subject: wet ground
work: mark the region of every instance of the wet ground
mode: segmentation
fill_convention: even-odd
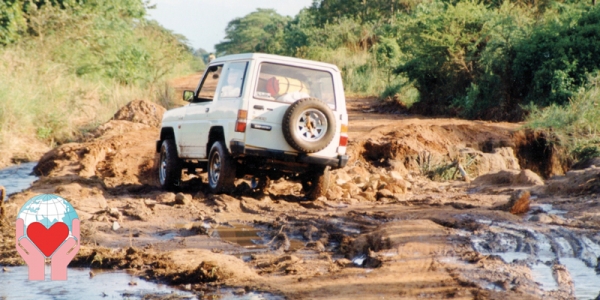
[[[0,273],[0,281],[2,285],[0,289],[0,299],[37,299],[41,300],[62,299],[149,299],[153,297],[164,297],[168,296],[172,299],[196,299],[196,295],[190,292],[183,291],[164,285],[156,284],[141,280],[137,276],[121,271],[111,271],[69,268],[68,273],[68,281],[29,281],[27,267],[11,267]],[[49,266],[46,271],[47,277],[50,271]]]
[[[27,162],[5,168],[0,170],[0,186],[4,186],[6,190],[7,195],[19,192],[29,187],[33,181],[34,181],[38,178],[33,173],[33,169],[38,162]]]

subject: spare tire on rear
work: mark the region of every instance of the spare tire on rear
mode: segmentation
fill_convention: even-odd
[[[282,124],[282,128],[285,139],[292,148],[304,153],[312,153],[317,152],[327,147],[334,137],[336,127],[334,114],[327,104],[320,100],[315,98],[306,98],[297,101],[291,105],[285,112]]]

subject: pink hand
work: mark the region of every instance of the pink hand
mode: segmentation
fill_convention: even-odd
[[[16,250],[24,260],[28,266],[29,280],[45,280],[45,257],[39,249],[26,237],[24,237],[24,220],[19,218],[16,222]]]
[[[78,252],[80,247],[80,220],[75,218],[72,222],[72,233],[73,237],[68,238],[59,248],[55,250],[51,257],[51,280],[67,280],[67,267],[70,262]]]

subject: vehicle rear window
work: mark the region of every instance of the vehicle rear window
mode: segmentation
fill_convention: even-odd
[[[331,73],[324,71],[298,67],[271,63],[261,63],[260,68],[258,82],[254,94],[255,98],[283,102],[294,102],[301,99],[310,97],[317,98],[327,103],[330,107],[335,108],[335,96],[333,84],[333,78]]]

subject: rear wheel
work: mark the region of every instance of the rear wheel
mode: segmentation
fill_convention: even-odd
[[[329,187],[330,181],[330,167],[327,166],[323,168],[321,167],[316,170],[313,170],[306,174],[302,180],[302,186],[305,196],[309,200],[315,200],[321,196],[325,196]]]
[[[178,157],[176,148],[174,140],[168,139],[162,142],[159,165],[158,173],[159,177],[159,182],[161,187],[166,190],[175,190],[179,185],[181,179],[182,165],[182,161]]]
[[[208,175],[209,187],[212,193],[227,193],[233,191],[236,171],[235,161],[231,157],[226,148],[221,141],[217,141],[212,145],[209,156],[208,163]]]

